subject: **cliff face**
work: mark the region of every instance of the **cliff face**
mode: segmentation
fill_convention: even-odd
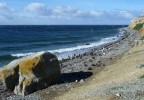
[[[132,20],[129,26],[129,28],[136,30],[140,33],[141,33],[142,37],[144,34],[144,16],[142,17],[138,17]]]

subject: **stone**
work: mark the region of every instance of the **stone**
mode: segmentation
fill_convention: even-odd
[[[96,66],[96,64],[92,64],[92,66]]]
[[[86,43],[85,45],[90,45],[90,43]]]
[[[33,92],[37,90],[39,90],[45,88],[50,85],[56,82],[59,78],[61,74],[60,69],[59,62],[57,58],[54,54],[44,52],[40,52],[29,56],[12,61],[12,62],[5,66],[4,67],[1,71],[0,69],[0,78],[3,82],[3,84],[6,88],[8,90],[12,91],[16,94],[18,95],[22,95],[24,96]]]
[[[106,66],[104,63],[103,66]]]
[[[93,62],[93,60],[91,59],[89,59],[89,62]]]
[[[78,82],[83,83],[84,83],[84,80],[82,79]]]
[[[93,70],[93,68],[91,67],[89,67],[88,70]]]
[[[88,66],[85,62],[84,65],[85,66],[87,67]]]
[[[109,58],[109,60],[112,60],[114,58]]]
[[[137,64],[136,67],[139,68],[143,68],[144,66],[144,64]]]
[[[92,57],[92,59],[95,59],[95,57]]]
[[[118,93],[115,95],[118,97],[122,96]]]

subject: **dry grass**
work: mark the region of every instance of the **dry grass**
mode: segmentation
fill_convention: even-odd
[[[63,95],[56,98],[56,100],[109,100],[109,97],[98,97],[93,94],[89,94],[89,92],[95,91],[97,89],[103,86],[109,86],[114,84],[118,84],[126,82],[131,82],[137,79],[141,76],[144,77],[144,68],[137,68],[136,65],[139,64],[143,64],[144,58],[144,51],[141,49],[144,49],[144,44],[141,44],[131,49],[129,53],[128,53],[124,56],[118,61],[116,63],[109,66],[108,66],[99,73],[98,74],[94,74],[86,83],[81,86],[72,90],[72,91],[67,92]],[[113,100],[115,100],[115,98],[110,98]]]

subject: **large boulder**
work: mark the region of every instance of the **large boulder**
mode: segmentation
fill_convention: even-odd
[[[14,91],[14,93],[19,95],[23,95],[23,96],[33,92],[37,90],[42,89],[56,82],[59,78],[61,74],[60,72],[60,68],[58,60],[56,56],[50,53],[43,52],[39,52],[39,53],[34,54],[23,58],[12,61],[12,62],[5,66],[4,67],[1,71],[0,69],[0,78],[3,82],[4,85],[6,89],[13,91]]]

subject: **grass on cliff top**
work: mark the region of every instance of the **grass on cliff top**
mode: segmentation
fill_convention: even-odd
[[[142,28],[144,23],[140,23],[136,25],[133,29],[138,31]]]
[[[144,78],[144,75],[143,75],[141,76],[140,77],[140,78]]]

